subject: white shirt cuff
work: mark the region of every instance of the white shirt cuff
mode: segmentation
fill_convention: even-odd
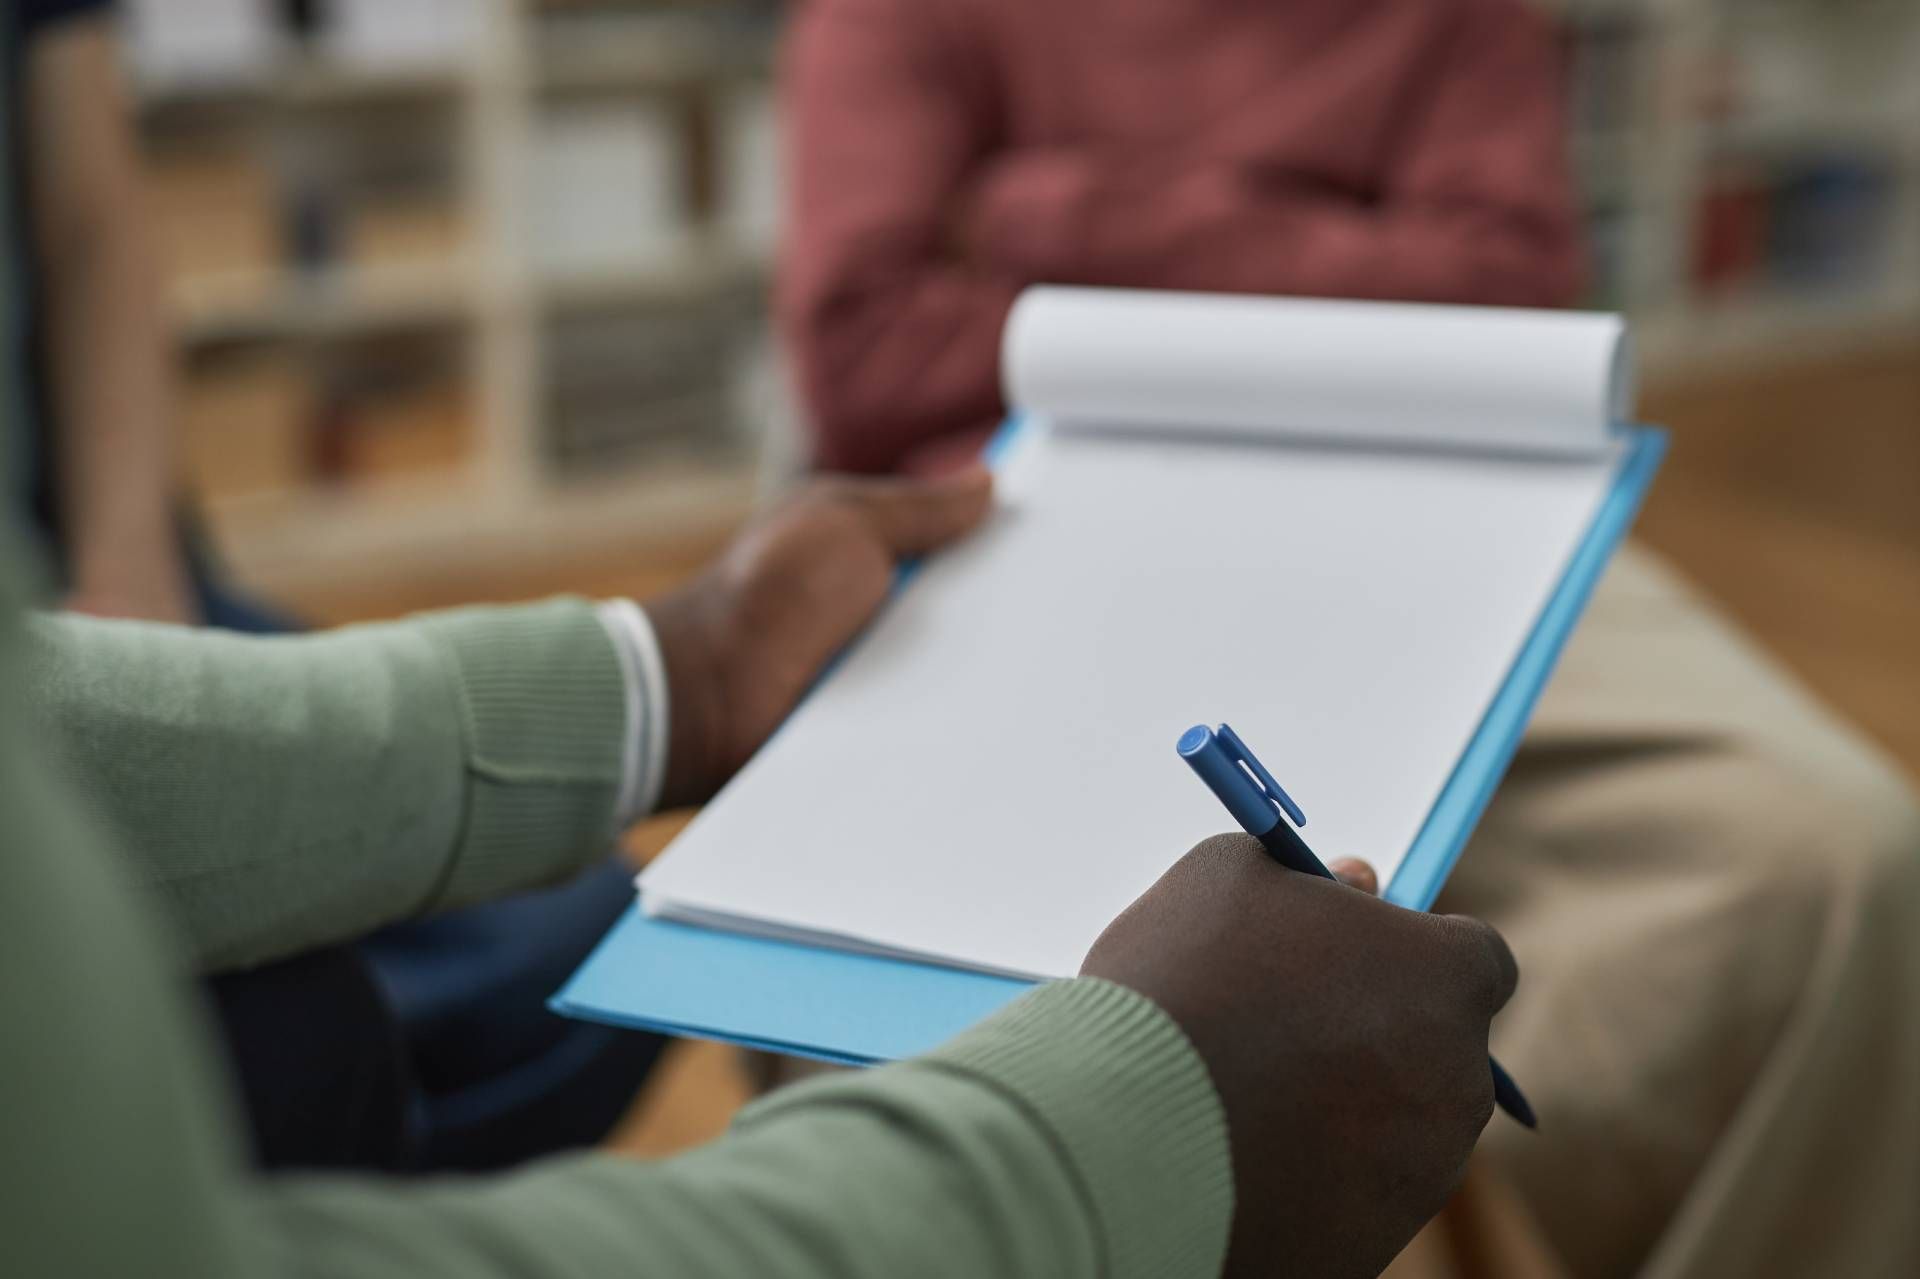
[[[616,651],[624,677],[627,733],[623,756],[622,779],[616,810],[620,825],[627,825],[656,810],[664,781],[670,737],[669,702],[664,659],[650,620],[633,600],[621,598],[600,603],[595,610]]]

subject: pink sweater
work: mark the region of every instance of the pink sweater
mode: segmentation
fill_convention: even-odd
[[[1578,290],[1583,262],[1565,158],[1557,56],[1546,26],[1519,0],[804,0],[786,47],[782,74],[791,206],[778,286],[778,316],[824,466],[869,471],[921,466],[974,446],[1002,413],[996,349],[1009,304],[1025,284],[1046,282],[1525,305],[1564,305]]]

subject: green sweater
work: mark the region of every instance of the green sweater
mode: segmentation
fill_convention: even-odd
[[[220,1279],[308,1275],[466,1279],[619,1276],[1187,1276],[1219,1271],[1233,1195],[1223,1114],[1202,1063],[1166,1015],[1129,990],[1085,979],[1041,989],[925,1059],[791,1089],[748,1109],[728,1136],[696,1152],[659,1163],[601,1154],[561,1158],[503,1178],[416,1183],[254,1177],[238,1161],[233,1106],[213,1065],[189,973],[258,962],[411,916],[550,882],[605,854],[626,727],[616,655],[590,608],[574,602],[460,613],[305,638],[262,640],[68,617],[17,618],[21,575],[0,567],[0,1236],[8,1274]]]

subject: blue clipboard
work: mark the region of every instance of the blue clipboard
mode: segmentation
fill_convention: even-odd
[[[729,933],[649,918],[633,906],[549,1004],[562,1015],[614,1025],[717,1040],[848,1064],[896,1060],[928,1051],[1032,987],[1023,980]],[[1667,435],[1654,427],[1634,427],[1612,487],[1400,867],[1382,895],[1414,910],[1430,908],[1495,791],[1523,737],[1533,708],[1609,560],[1630,529],[1665,454]],[[994,443],[1003,447],[1018,427],[1016,419]]]

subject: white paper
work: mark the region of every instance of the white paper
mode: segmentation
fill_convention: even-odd
[[[1042,413],[1063,424],[1109,430],[1240,432],[1357,444],[1595,455],[1610,447],[1614,426],[1632,411],[1631,355],[1623,322],[1615,315],[1498,308],[1334,301],[1042,286],[1023,293],[1009,320],[1004,341],[1003,376],[1008,402]]]
[[[1233,823],[1175,754],[1174,741],[1192,723],[1230,721],[1307,811],[1306,840],[1324,858],[1364,856],[1389,880],[1413,840],[1608,488],[1618,453],[1554,459],[1238,445],[1205,440],[1058,434],[1026,461],[1033,484],[977,536],[932,562],[829,679],[640,881],[645,909],[669,917],[1039,978],[1071,975],[1102,928],[1194,842]]]

